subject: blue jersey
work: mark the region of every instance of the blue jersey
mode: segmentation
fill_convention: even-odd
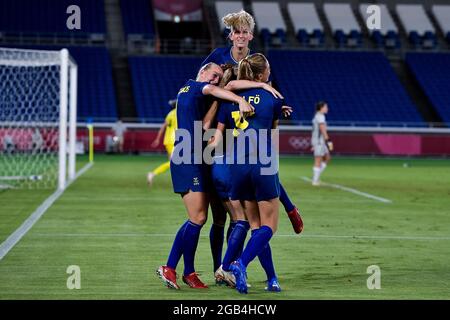
[[[207,102],[207,97],[202,92],[203,88],[209,83],[205,82],[199,82],[192,80],[188,80],[186,84],[179,91],[177,98],[177,118],[178,130],[182,129],[187,130],[190,136],[190,159],[191,163],[177,163],[173,161],[175,156],[180,156],[184,158],[182,153],[186,150],[184,149],[178,150],[177,145],[183,142],[183,138],[176,138],[174,151],[172,155],[170,166],[171,170],[171,175],[174,192],[182,194],[190,191],[197,192],[207,192],[211,189],[210,182],[210,174],[206,167],[202,162],[202,158],[204,143],[202,143],[202,148],[195,155],[195,144],[194,140],[195,136],[195,121],[200,121],[200,134],[203,134],[201,123],[206,112]],[[200,158],[200,163],[196,163],[196,158]]]
[[[241,120],[238,106],[230,103],[223,103],[220,108],[218,116],[218,122],[225,124],[226,128],[232,130],[234,138],[234,149],[227,149],[227,153],[232,151],[233,155],[233,164],[230,164],[230,189],[228,193],[231,200],[265,201],[279,197],[279,181],[276,167],[272,173],[263,174],[262,168],[267,166],[260,157],[259,149],[265,141],[266,148],[265,156],[272,156],[271,130],[274,121],[278,119],[281,113],[282,100],[276,98],[270,93],[262,89],[250,89],[241,91],[237,94],[245,99],[255,107],[255,114],[245,119]],[[245,144],[243,149],[237,142],[239,139],[239,135],[251,137],[249,139],[245,138]],[[260,129],[265,130],[265,135],[260,135]],[[251,162],[252,154],[257,161]],[[254,135],[251,135],[251,129],[254,129]]]
[[[231,52],[232,48],[233,47],[223,47],[221,48],[217,48],[213,51],[210,54],[202,63],[201,66],[203,66],[210,62],[211,62],[215,63],[219,65],[224,64],[231,64],[236,65],[240,62],[234,59]]]
[[[257,154],[260,143],[265,142],[269,153],[271,146],[271,138],[270,131],[275,120],[279,119],[281,112],[282,100],[276,98],[270,93],[263,89],[258,88],[256,89],[249,89],[240,91],[237,94],[249,102],[255,109],[255,114],[244,119],[240,119],[239,105],[228,102],[222,102],[217,117],[217,121],[224,124],[227,129],[233,129],[233,136],[237,138],[241,132],[246,132],[253,128],[256,134],[253,138],[246,139],[245,150],[240,149],[238,154],[247,157],[251,154]],[[268,130],[265,141],[259,141],[260,137],[258,133],[259,128]],[[234,159],[237,159],[238,145],[235,140],[234,147]]]
[[[186,83],[179,91],[177,98],[177,129],[185,129],[190,133],[191,139],[191,150],[192,158],[193,160],[194,146],[194,121],[202,121],[207,111],[208,106],[207,103],[207,97],[202,92],[203,89],[209,82],[200,82],[190,79]],[[175,147],[180,142],[179,140],[175,141]]]
[[[224,64],[229,64],[236,65],[240,62],[238,61],[237,61],[233,58],[231,50],[232,50],[232,47],[224,47],[220,48],[217,48],[213,51],[210,54],[202,63],[201,66],[203,66],[210,62],[211,62],[215,63],[219,65]],[[273,80],[272,75],[271,73],[268,81],[270,82]],[[250,49],[248,55],[252,54]]]

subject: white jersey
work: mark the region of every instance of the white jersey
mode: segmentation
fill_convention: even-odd
[[[319,112],[317,112],[314,117],[312,121],[312,132],[311,143],[312,145],[325,144],[325,140],[320,130],[320,124],[326,124],[325,115]]]

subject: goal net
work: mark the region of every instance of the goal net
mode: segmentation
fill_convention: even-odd
[[[68,178],[73,179],[75,175],[76,104],[77,90],[77,66],[66,49],[59,51],[25,50],[18,49],[0,48],[0,189],[11,188],[44,189],[64,189]]]

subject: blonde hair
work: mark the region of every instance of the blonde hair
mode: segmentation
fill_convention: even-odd
[[[236,78],[237,69],[235,65],[229,64],[224,64],[226,65],[221,65],[222,70],[224,71],[223,76],[220,83],[219,82],[219,87],[224,87],[231,81]]]
[[[231,30],[231,32],[242,28],[243,27],[249,27],[250,31],[253,33],[255,25],[255,23],[254,19],[250,14],[243,10],[240,11],[236,13],[232,13],[225,15],[222,19],[222,21],[226,27],[227,28]]]
[[[246,80],[255,81],[258,74],[263,74],[268,65],[268,61],[264,55],[260,53],[255,53],[241,60],[238,65],[238,71],[237,80]]]

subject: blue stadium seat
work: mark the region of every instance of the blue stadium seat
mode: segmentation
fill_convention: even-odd
[[[121,0],[120,3],[121,7],[124,30],[127,36],[132,35],[141,35],[145,39],[151,39],[155,37],[154,22],[152,12],[151,1],[147,0]]]
[[[347,125],[351,122],[375,125],[380,124],[388,125],[395,123],[413,123],[417,125],[423,125],[424,121],[399,81],[389,62],[383,54],[378,52],[346,52],[270,50],[268,56],[271,65],[274,82],[284,96],[287,104],[294,107],[293,120],[309,122],[313,116],[315,103],[320,100],[329,101],[330,109],[329,119],[331,123]]]
[[[195,57],[154,57],[129,57],[129,63],[132,77],[133,93],[136,105],[138,116],[141,122],[158,122],[164,119],[169,109],[168,104],[168,100],[175,98],[179,90],[188,79],[195,79],[201,63],[203,59]]]
[[[448,125],[450,125],[450,74],[450,53],[407,53],[405,58],[408,66],[421,86],[429,100],[443,121]]]
[[[2,0],[0,3],[0,32],[4,32],[7,37],[14,37],[20,35],[30,37],[56,36],[60,37],[75,36],[87,38],[92,34],[106,34],[106,26],[103,0],[51,0],[41,1],[19,0]],[[81,30],[69,30],[65,24],[69,15],[65,12],[70,5],[76,5],[80,7],[81,13]]]

